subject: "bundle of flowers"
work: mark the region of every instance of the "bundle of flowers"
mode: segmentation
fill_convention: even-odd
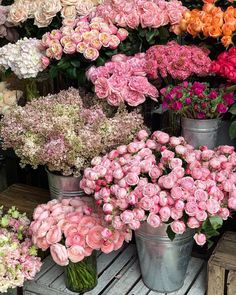
[[[187,8],[182,5],[181,1],[173,0],[169,1],[161,0],[154,0],[152,1],[144,0],[118,1],[112,0],[105,0],[104,3],[98,6],[95,12],[95,16],[101,16],[115,24],[121,27],[128,27],[134,29],[140,26],[143,28],[160,28],[158,27],[169,25],[173,27],[182,19],[183,15]]]
[[[229,46],[232,42],[232,37],[235,31],[236,13],[236,8],[232,5],[228,7],[225,11],[221,8],[215,6],[214,1],[210,1],[211,3],[207,2],[203,5],[202,10],[198,9],[194,9],[190,11],[185,12],[183,19],[179,22],[178,28],[180,32],[187,32],[194,37],[198,35],[202,35],[205,37],[217,38],[221,38],[221,42],[225,47]]]
[[[33,246],[29,232],[29,226],[30,222],[26,215],[21,213],[13,207],[5,214],[3,212],[3,207],[0,207],[0,277],[0,293],[8,292],[6,290],[22,286],[25,280],[33,280],[36,274],[40,269],[42,264],[39,257],[37,257],[37,250],[35,246]]]
[[[204,76],[208,75],[210,72],[211,61],[208,56],[209,52],[207,49],[199,47],[192,45],[193,46],[179,45],[175,41],[171,41],[165,45],[155,45],[149,48],[146,53],[146,57],[147,63],[146,68],[146,72],[151,78],[156,79],[159,75],[164,78],[170,76],[174,79],[180,80],[184,80],[191,76],[191,75]]]
[[[6,71],[9,67],[15,74],[18,78],[23,79],[27,78],[36,77],[39,72],[43,71],[44,67],[41,61],[43,57],[42,49],[41,45],[41,41],[34,38],[23,38],[14,44],[10,43],[0,48],[0,66],[4,67]]]
[[[14,42],[18,39],[18,35],[15,29],[16,28],[13,28],[14,25],[7,20],[9,11],[9,6],[6,6],[0,5],[0,38],[5,38],[10,41]],[[0,3],[1,5],[1,0]]]
[[[129,242],[131,234],[130,231],[124,232],[113,229],[109,229],[100,214],[96,213],[88,202],[85,201],[78,197],[70,198],[58,200],[54,199],[46,204],[39,205],[35,210],[33,216],[33,220],[30,226],[32,234],[32,239],[35,245],[44,251],[49,248],[53,259],[58,265],[64,266],[68,264],[69,260],[75,263],[81,261],[86,257],[91,255],[94,250],[100,250],[105,253],[109,253],[114,250],[118,249],[122,246],[125,239]]]
[[[231,82],[236,83],[236,47],[233,47],[229,49],[229,50],[222,53],[218,56],[216,60],[212,62],[211,70],[218,75],[219,75],[226,78]]]
[[[88,194],[94,194],[97,204],[101,205],[105,215],[105,220],[110,223],[110,228],[121,230],[128,229],[137,230],[140,226],[141,222],[145,221],[155,228],[159,227],[164,223],[168,224],[167,232],[172,239],[175,234],[183,234],[188,228],[197,230],[194,238],[199,245],[203,245],[211,236],[218,234],[217,230],[230,215],[229,209],[236,210],[236,176],[235,172],[236,162],[236,154],[233,147],[222,146],[214,151],[204,147],[200,150],[196,150],[185,142],[184,137],[171,137],[166,133],[159,131],[154,132],[151,137],[143,130],[138,133],[136,140],[127,145],[120,146],[101,158],[95,158],[92,162],[93,167],[85,170],[80,186]]]
[[[28,19],[34,19],[34,24],[40,28],[49,26],[56,15],[60,12],[61,17],[67,19],[72,19],[80,15],[87,15],[95,9],[97,5],[101,3],[101,0],[53,0],[49,1],[45,0],[38,0],[34,1],[28,0],[15,0],[13,4],[8,8],[10,9],[8,19],[17,26],[24,22]]]
[[[11,108],[16,106],[19,98],[22,96],[22,91],[18,90],[9,90],[6,82],[0,82],[0,115],[5,113],[9,111],[10,109]]]
[[[185,81],[177,86],[173,86],[171,85],[161,90],[162,98],[162,103],[163,109],[171,110],[183,117],[191,118],[196,119],[210,119],[217,118],[221,116],[228,111],[229,107],[235,102],[234,96],[234,92],[226,92],[226,88],[222,86],[219,88],[211,88],[209,83],[202,83],[198,82],[190,83]]]
[[[113,56],[110,62],[106,62],[104,66],[96,67],[91,67],[87,72],[87,78],[93,82],[95,86],[95,92],[97,96],[101,99],[106,99],[110,105],[117,106],[124,102],[131,106],[137,106],[141,104],[146,100],[146,96],[150,96],[154,101],[158,95],[158,91],[153,85],[149,83],[145,72],[146,62],[144,53],[139,53],[132,57],[127,56],[122,54],[118,54]]]
[[[103,47],[107,47],[112,49],[116,49],[120,43],[122,41],[128,36],[128,32],[124,29],[119,29],[115,26],[107,23],[104,19],[100,18],[93,18],[89,21],[87,17],[83,17],[71,22],[70,25],[63,26],[60,30],[54,30],[50,33],[46,33],[42,38],[42,44],[46,51],[46,56],[50,59],[55,59],[60,60],[63,53],[68,54],[73,54],[77,52],[82,54],[86,59],[93,60],[97,59],[99,55],[99,50]],[[45,60],[44,57],[43,62],[46,67],[49,63],[49,60]]]
[[[1,123],[1,136],[4,142],[3,148],[13,148],[15,152],[21,160],[21,166],[28,164],[35,168],[39,165],[45,165],[51,171],[56,171],[68,175],[74,174],[79,175],[81,169],[87,166],[93,157],[107,152],[111,149],[121,144],[126,143],[133,139],[136,133],[143,125],[143,119],[141,115],[135,112],[129,113],[125,110],[118,110],[113,117],[107,117],[100,106],[95,106],[88,108],[84,107],[78,90],[71,88],[57,94],[39,98],[30,102],[24,107],[20,107],[14,108],[10,114],[6,114]]]

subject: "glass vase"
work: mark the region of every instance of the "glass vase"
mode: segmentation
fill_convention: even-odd
[[[94,251],[91,256],[85,257],[82,261],[75,263],[74,263],[70,261],[68,265],[65,268],[65,282],[67,289],[73,292],[82,293],[86,292],[93,289],[97,284],[97,267],[96,254]]]

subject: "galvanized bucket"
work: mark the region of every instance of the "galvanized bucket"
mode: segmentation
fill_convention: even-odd
[[[183,118],[181,119],[182,131],[182,135],[186,140],[187,142],[196,148],[198,148],[201,146],[206,146],[210,149],[212,149],[216,147],[217,141],[217,136],[220,124],[220,119],[213,119],[205,120],[195,119]]]
[[[80,182],[81,178],[79,177],[58,175],[51,172],[46,169],[48,177],[49,188],[51,197],[53,199],[57,199],[60,197],[68,198],[72,197],[76,197],[78,196],[80,197],[85,195],[84,191],[80,189]]]
[[[173,241],[169,239],[166,233],[167,226],[163,225],[158,228],[154,228],[144,222],[139,229],[135,231],[135,235],[138,254],[142,277],[144,284],[149,288],[155,291],[162,292],[172,292],[181,288],[184,282],[187,268],[188,265],[193,244],[193,230],[188,229],[183,235],[177,235]]]

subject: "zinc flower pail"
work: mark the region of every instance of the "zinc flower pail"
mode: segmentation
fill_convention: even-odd
[[[172,292],[181,288],[184,282],[194,240],[193,239],[194,231],[189,229],[183,235],[176,235],[175,239],[171,241],[166,233],[167,225],[163,225],[158,228],[151,227],[148,223],[144,222],[139,229],[135,231],[135,236],[139,260],[143,283],[149,288],[155,291],[162,292]]]
[[[48,177],[48,181],[50,193],[52,199],[57,199],[60,197],[68,198],[73,197],[80,197],[84,196],[84,192],[80,188],[80,182],[81,178],[79,177],[69,176],[65,176],[57,174],[55,174],[46,169]]]
[[[205,120],[195,119],[183,118],[181,119],[182,131],[182,135],[188,143],[192,145],[194,148],[198,148],[201,146],[206,146],[210,149],[212,149],[216,147],[217,143],[217,137],[220,124],[221,120],[219,119],[211,119]]]

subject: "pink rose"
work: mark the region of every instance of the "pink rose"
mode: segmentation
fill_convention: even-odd
[[[133,29],[137,28],[139,25],[139,15],[135,9],[133,10],[131,11],[133,12],[128,13],[125,17],[125,19],[127,26]]]
[[[100,249],[103,243],[102,232],[104,228],[102,226],[98,225],[91,228],[86,236],[86,242],[90,248],[98,250]]]
[[[170,226],[171,226],[172,231],[177,234],[183,234],[186,230],[186,226],[183,221],[180,221],[176,220],[172,222]]]
[[[108,96],[107,100],[110,105],[115,106],[119,106],[124,100],[123,94],[122,96],[119,92],[111,91],[109,95]]]
[[[159,203],[161,207],[162,205],[162,207],[167,205],[168,203],[168,199],[166,191],[161,191],[159,194]]]
[[[60,228],[56,225],[54,226],[52,226],[47,233],[46,238],[47,242],[50,244],[55,244],[59,242],[60,242],[60,241],[62,237],[62,233]]]
[[[220,210],[220,206],[218,201],[214,199],[210,199],[208,200],[207,201],[207,211],[211,214],[215,214]]]
[[[195,216],[199,209],[198,210],[198,206],[196,202],[194,201],[188,201],[186,204],[185,208],[185,212],[190,216]]]
[[[146,101],[145,95],[137,91],[134,91],[126,87],[122,92],[122,97],[123,95],[124,99],[128,104],[129,105],[134,107],[139,105]]]
[[[198,245],[202,246],[203,245],[206,243],[206,236],[204,234],[200,233],[198,234],[197,232],[194,236],[194,239]]]
[[[170,138],[168,134],[164,132],[160,131],[155,131],[152,136],[153,138],[157,140],[158,143],[162,144],[166,144],[168,143]]]
[[[188,227],[194,229],[195,228],[199,228],[200,226],[200,224],[198,220],[194,217],[190,217],[187,222]]]
[[[195,169],[192,169],[191,174],[194,179],[200,180],[202,177],[202,173],[201,169],[197,168],[193,168]]]
[[[178,158],[172,158],[170,161],[169,165],[171,169],[173,169],[177,167],[182,167],[182,160]]]
[[[76,263],[83,260],[85,256],[85,252],[84,248],[78,245],[75,245],[71,246],[71,247],[67,249],[68,254],[68,258],[74,263]]]
[[[174,159],[174,154],[175,156],[174,152],[173,152],[169,150],[165,149],[165,150],[161,152],[162,160],[166,161],[170,161],[173,157]]]
[[[161,225],[161,221],[159,216],[153,213],[151,213],[148,215],[147,222],[150,226],[151,226],[155,228],[157,228]]]
[[[176,167],[172,170],[172,174],[177,175],[175,176],[179,179],[182,178],[185,174],[185,169],[182,167]]]
[[[130,172],[132,173],[128,173],[125,178],[126,181],[128,185],[133,186],[138,184],[139,182],[139,177],[136,173]]]
[[[236,210],[236,198],[232,197],[231,196],[228,200],[228,207],[231,209]]]
[[[199,210],[196,214],[195,216],[198,221],[202,221],[201,222],[206,220],[208,216],[206,212],[207,211]]]
[[[145,211],[142,209],[135,208],[133,209],[134,219],[139,221],[143,221],[145,217]]]
[[[156,166],[157,167],[152,167],[149,172],[149,176],[153,179],[157,179],[158,178],[162,175],[162,171]]]
[[[120,214],[121,221],[125,223],[125,224],[129,224],[132,220],[133,222],[134,216],[134,215],[132,211],[130,210],[126,210]]]
[[[61,266],[69,265],[67,264],[69,263],[67,251],[65,246],[62,245],[57,243],[50,246],[50,252],[53,259],[55,263]]]
[[[112,226],[116,229],[118,230],[122,228],[123,227],[123,223],[120,218],[119,216],[115,216],[113,220],[112,221]]]
[[[151,199],[148,197],[144,197],[140,200],[139,204],[142,209],[146,211],[149,211],[153,205],[153,203],[152,199]]]
[[[180,186],[187,190],[188,191],[190,191],[190,193],[194,186],[194,181],[192,177],[183,177],[183,178],[179,180],[179,182]]]
[[[185,155],[187,151],[187,148],[185,146],[181,145],[177,145],[175,148],[176,153],[181,155]]]
[[[194,195],[197,201],[199,202],[203,201],[207,201],[208,197],[208,196],[207,192],[201,189],[197,189],[194,193]]]
[[[127,30],[123,28],[119,28],[117,32],[117,37],[121,40],[119,41],[124,41],[128,36],[129,34]]]
[[[169,142],[171,146],[175,146],[174,147],[181,144],[181,139],[179,137],[175,137],[173,136],[171,137],[170,138],[170,142]]]
[[[178,200],[176,199],[181,199],[183,196],[183,190],[182,188],[178,186],[174,186],[173,188],[172,186],[171,192],[171,196],[172,198]]]
[[[130,229],[135,230],[139,229],[141,225],[140,221],[136,220],[132,220],[129,224]]]
[[[84,236],[83,238],[78,232],[74,232],[70,233],[70,231],[67,237],[66,236],[66,240],[65,242],[67,247],[69,247],[73,245],[76,245],[85,246]]]
[[[177,220],[182,218],[183,216],[183,211],[182,210],[178,210],[175,208],[171,208],[171,217],[173,220]]]
[[[113,205],[109,203],[105,203],[103,206],[103,212],[106,214],[112,214],[114,207]]]
[[[169,207],[166,206],[161,208],[160,207],[159,214],[162,222],[166,222],[168,221],[170,217],[171,211]]]
[[[109,95],[110,91],[109,85],[107,79],[102,77],[99,77],[95,82],[95,92],[99,98],[105,98]]]
[[[146,197],[150,198],[154,196],[157,192],[157,189],[155,185],[151,183],[148,183],[148,184],[144,186],[142,192],[143,192],[143,196]]]
[[[175,179],[173,175],[169,174],[170,175],[165,175],[161,177],[162,181],[162,187],[166,189],[170,189],[173,188],[174,184],[175,186]]]
[[[185,204],[183,200],[178,200],[174,203],[176,204],[174,205],[176,209],[180,211],[184,210],[185,206]]]

